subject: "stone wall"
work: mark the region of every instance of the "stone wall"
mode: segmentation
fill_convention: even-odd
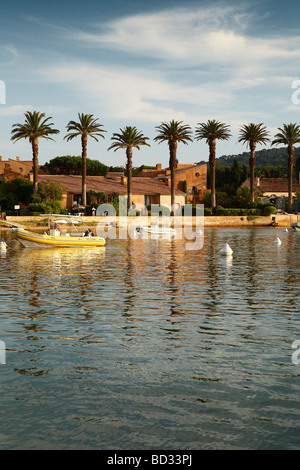
[[[291,222],[300,222],[300,215],[277,215],[273,216],[266,216],[254,218],[253,220],[248,220],[247,216],[210,216],[204,217],[204,223],[205,227],[264,227],[271,226],[273,219],[279,227],[289,227]],[[34,225],[39,221],[44,219],[47,217],[37,216],[7,216],[7,222],[16,222],[20,224],[24,223],[28,224],[30,222]],[[93,225],[100,222],[109,224],[115,220],[111,217],[101,217],[91,216],[89,217],[83,217],[85,223],[87,224],[92,223]],[[115,221],[121,225],[130,224],[135,220],[137,221],[142,220],[138,217],[116,217]],[[196,218],[192,217],[192,224],[196,226]],[[174,222],[178,223],[181,218],[176,218]],[[149,218],[149,224],[151,219]]]

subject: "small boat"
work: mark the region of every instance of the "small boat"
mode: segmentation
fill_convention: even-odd
[[[144,234],[148,233],[156,235],[174,235],[176,234],[176,230],[164,225],[159,226],[161,225],[152,224],[151,226],[140,226],[136,227],[136,231],[139,233]]]
[[[292,228],[296,231],[300,231],[300,223],[296,222],[293,222],[290,224]]]
[[[59,247],[63,248],[68,247],[99,247],[105,245],[105,238],[94,236],[90,229],[85,226],[83,220],[77,216],[63,216],[55,214],[41,214],[41,216],[48,216],[48,232],[40,233],[31,232],[22,228],[12,228],[11,233],[13,237],[18,239],[22,245],[28,248],[46,248]],[[62,225],[71,225],[72,227],[70,231],[61,228]],[[79,226],[80,232],[78,229]]]

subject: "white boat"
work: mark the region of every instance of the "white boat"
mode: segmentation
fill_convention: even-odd
[[[290,224],[292,228],[296,231],[300,231],[300,223],[296,222],[293,222]]]
[[[11,231],[13,237],[18,239],[23,246],[30,248],[48,248],[59,247],[63,248],[70,247],[97,247],[105,245],[105,238],[94,236],[90,229],[86,227],[82,219],[77,216],[63,216],[55,214],[41,214],[41,216],[48,216],[48,232],[40,233],[32,232],[22,228],[12,228]],[[63,230],[62,225],[71,225],[69,232],[66,227]]]
[[[136,231],[139,233],[144,234],[148,233],[156,235],[174,235],[176,234],[176,230],[164,225],[159,225],[153,224],[150,226],[140,226],[136,227]]]

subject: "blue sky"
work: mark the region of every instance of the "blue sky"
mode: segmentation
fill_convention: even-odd
[[[300,34],[299,29],[300,3],[296,1],[285,2],[270,0],[257,1],[234,0],[210,2],[198,0],[180,2],[167,0],[151,1],[125,0],[88,0],[84,2],[56,1],[16,1],[1,4],[0,31],[0,80],[6,84],[6,103],[0,105],[0,154],[4,159],[11,158],[32,159],[29,141],[10,142],[12,124],[24,121],[24,114],[27,110],[45,112],[60,131],[54,143],[40,139],[39,160],[41,164],[59,155],[81,155],[80,138],[69,142],[63,141],[68,121],[77,119],[78,112],[93,114],[107,131],[106,138],[98,143],[90,139],[88,143],[88,156],[109,165],[125,165],[125,153],[121,150],[108,152],[112,134],[127,125],[135,126],[150,138],[151,145],[133,153],[133,166],[168,164],[168,145],[153,142],[156,132],[155,127],[163,121],[180,120],[194,128],[197,124],[214,118],[230,125],[232,137],[229,142],[217,142],[217,156],[240,153],[249,149],[237,143],[239,126],[252,122],[263,122],[268,128],[272,137],[284,122],[300,122],[300,105],[292,102],[293,82],[300,79]],[[184,164],[208,159],[207,143],[194,141],[188,145],[178,144],[178,160]]]

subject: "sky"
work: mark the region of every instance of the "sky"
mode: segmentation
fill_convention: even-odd
[[[196,126],[210,119],[215,119],[230,126],[232,136],[230,141],[217,141],[217,156],[238,154],[248,150],[247,146],[237,143],[240,127],[251,122],[264,124],[269,130],[271,140],[283,123],[300,123],[300,1],[292,0],[288,3],[275,0],[212,1],[142,0],[86,0],[80,3],[67,0],[1,2],[0,21],[0,154],[4,160],[18,156],[23,160],[31,160],[31,144],[26,139],[13,144],[11,140],[12,124],[24,122],[24,112],[29,111],[43,111],[60,132],[53,142],[39,139],[39,163],[43,164],[56,156],[81,154],[80,137],[67,142],[64,138],[68,121],[78,119],[78,113],[92,114],[106,130],[105,139],[88,141],[88,157],[110,166],[126,165],[125,150],[108,151],[113,133],[127,126],[135,126],[149,138],[150,147],[143,147],[133,152],[133,166],[161,164],[168,167],[169,155],[167,144],[154,142],[158,126],[165,121],[178,120],[191,127],[194,135]],[[205,141],[194,141],[187,145],[179,144],[177,156],[180,163],[192,163],[208,160],[208,147]]]

